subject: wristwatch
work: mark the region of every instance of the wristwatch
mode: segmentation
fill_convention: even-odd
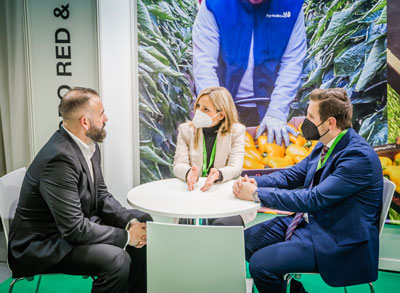
[[[259,203],[260,201],[258,194],[258,186],[252,195],[253,201]]]

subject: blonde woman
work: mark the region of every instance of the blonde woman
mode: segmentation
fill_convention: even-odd
[[[239,177],[242,171],[244,155],[244,149],[245,127],[238,122],[238,115],[231,94],[223,87],[210,87],[201,91],[194,104],[194,110],[195,114],[192,121],[181,124],[179,128],[176,151],[174,159],[173,170],[175,176],[187,182],[189,191],[192,191],[199,177],[207,177],[205,184],[200,188],[203,192],[207,191],[215,182],[222,182]],[[255,218],[256,213],[242,215],[215,219],[209,219],[208,223],[214,225],[220,225],[239,226],[249,222]]]

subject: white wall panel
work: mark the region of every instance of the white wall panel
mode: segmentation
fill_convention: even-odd
[[[123,0],[114,1],[104,0],[98,0],[98,9],[99,45],[100,75],[100,89],[106,113],[109,119],[106,127],[108,134],[104,143],[103,154],[103,167],[106,183],[113,194],[127,207],[126,196],[128,191],[139,182],[139,167],[138,113],[137,92],[136,38],[134,30],[136,26],[134,14],[136,7],[135,1]]]

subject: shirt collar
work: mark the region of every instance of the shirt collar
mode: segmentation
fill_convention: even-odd
[[[327,147],[330,148],[337,137],[338,135],[334,137],[326,144]]]
[[[91,139],[89,143],[89,144],[84,143],[84,142],[71,132],[63,125],[62,126],[67,133],[68,133],[77,144],[80,149],[85,157],[86,158],[90,160],[94,153],[96,149],[95,144]]]

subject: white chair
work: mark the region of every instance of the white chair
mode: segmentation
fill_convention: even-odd
[[[26,168],[24,167],[9,173],[0,178],[0,215],[5,235],[6,243],[6,247],[8,247],[8,237],[10,226],[14,217],[19,198],[20,191],[24,177],[26,172]],[[15,278],[11,283],[9,287],[9,293],[11,293],[15,284],[19,281],[24,280],[30,281],[34,280],[34,275],[29,277],[25,277]],[[38,275],[38,281],[35,292],[37,293],[39,289],[41,281],[42,275]],[[87,279],[89,277],[84,275],[83,278]]]
[[[195,293],[236,293],[246,292],[246,281],[243,227],[200,226],[167,224],[147,222],[147,293],[184,293],[188,292]]]
[[[385,178],[384,179],[384,185],[382,197],[382,208],[380,217],[379,230],[379,236],[381,236],[392,199],[396,186],[394,183],[389,180]],[[285,275],[284,279],[285,277],[287,283],[286,292],[289,293],[290,291],[290,284],[292,279],[300,279],[302,274],[318,274],[319,276],[319,273],[290,273],[286,275]],[[371,282],[369,283],[368,283],[371,293],[375,292],[372,282]],[[346,287],[344,287],[344,292],[346,293],[348,292]]]
[[[8,248],[8,235],[10,226],[14,217],[15,212],[19,197],[19,195],[22,184],[26,171],[25,167],[19,169],[9,173],[4,176],[0,178],[0,215],[3,227],[5,233],[6,245]]]
[[[0,215],[5,235],[6,245],[8,249],[8,242],[9,232],[10,226],[14,217],[16,208],[18,203],[19,195],[23,180],[27,169],[23,167],[7,174],[0,178]],[[32,281],[34,277],[23,277],[14,279],[10,285],[9,292],[12,292],[14,284],[19,281],[26,279]],[[39,276],[36,292],[37,292],[40,285],[41,276]]]

